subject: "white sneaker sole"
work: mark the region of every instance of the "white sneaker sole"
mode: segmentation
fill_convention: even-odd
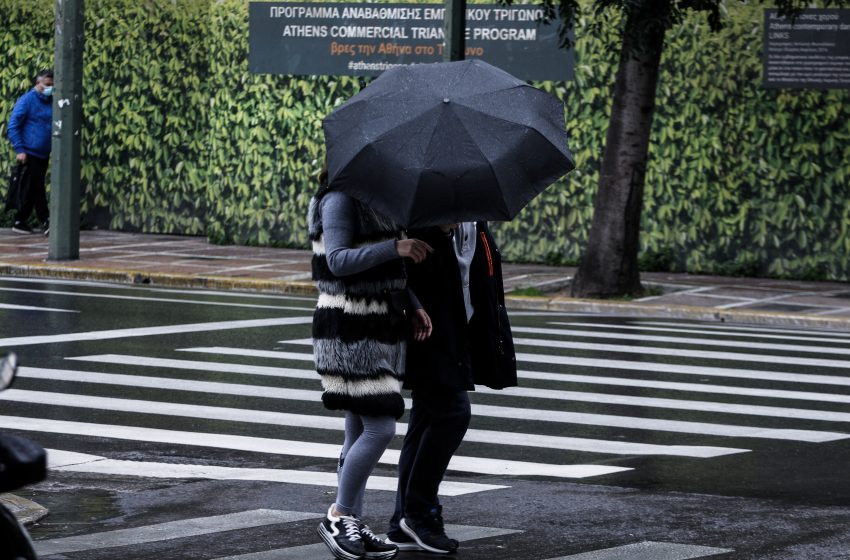
[[[390,544],[394,545],[398,547],[400,551],[410,551],[423,550],[417,543],[413,542],[396,542],[391,539],[387,538],[385,541],[386,544]]]
[[[398,553],[400,549],[396,549],[398,550],[394,550],[383,552],[367,552],[363,557],[364,559],[373,560],[390,560],[395,557]]]
[[[453,550],[446,550],[427,545],[419,537],[407,524],[405,518],[402,518],[400,522],[400,527],[405,534],[414,539],[421,549],[437,554],[450,554]]]
[[[326,531],[321,523],[316,530],[322,540],[328,547],[333,555],[338,560],[360,560],[363,556],[350,553],[340,548],[332,536]]]

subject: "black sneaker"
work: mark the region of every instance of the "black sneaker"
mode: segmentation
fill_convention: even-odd
[[[25,234],[32,234],[33,230],[26,224],[17,220],[12,227],[12,231],[16,233]]]
[[[400,551],[410,551],[423,550],[416,542],[400,529],[388,532],[387,537],[384,542],[388,544],[397,546]]]
[[[317,529],[318,534],[328,547],[335,558],[339,560],[359,560],[363,558],[366,551],[361,537],[359,520],[353,516],[333,516],[331,512],[334,506],[330,507],[326,516],[319,525]]]
[[[48,236],[49,234],[49,224],[50,223],[46,222],[41,227],[43,235]]]
[[[399,550],[398,546],[384,542],[376,536],[369,526],[361,522],[360,531],[365,550],[365,559],[380,560],[389,560],[393,558],[398,554]]]
[[[0,359],[0,390],[8,389],[12,384],[15,378],[18,365],[17,356],[15,353],[11,352]]]
[[[456,552],[459,542],[446,536],[441,512],[442,506],[436,506],[423,516],[409,517],[402,518],[399,527],[423,549],[432,553],[445,554]]]

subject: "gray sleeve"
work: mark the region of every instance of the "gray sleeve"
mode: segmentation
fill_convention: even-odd
[[[353,247],[355,209],[352,199],[343,193],[332,191],[322,199],[321,205],[325,250],[329,269],[336,276],[345,276],[355,274],[394,259],[400,258],[395,247],[395,240],[389,240],[361,247]]]

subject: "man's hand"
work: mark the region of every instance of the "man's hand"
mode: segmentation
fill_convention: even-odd
[[[26,164],[27,160],[27,154],[25,153],[19,153],[16,155],[16,159],[19,163],[23,164]]]
[[[413,337],[415,342],[422,342],[430,336],[432,332],[432,326],[430,318],[424,309],[417,309],[412,317],[413,329]]]
[[[411,258],[417,264],[421,262],[426,258],[428,254],[433,252],[433,248],[425,242],[417,239],[396,240],[396,249],[399,255],[398,256]]]

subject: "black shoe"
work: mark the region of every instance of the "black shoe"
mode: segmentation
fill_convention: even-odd
[[[360,521],[354,516],[343,516],[337,517],[332,515],[333,506],[330,507],[326,516],[319,525],[317,529],[318,534],[328,547],[335,558],[339,560],[361,560],[366,553],[360,532]]]
[[[424,515],[405,517],[400,520],[400,528],[424,550],[434,553],[448,554],[456,551],[458,547],[458,541],[446,537],[441,511],[441,506],[436,506]]]
[[[361,523],[360,530],[361,537],[366,551],[364,558],[374,560],[389,560],[395,557],[399,551],[399,547],[395,545],[386,543],[377,537],[368,525]]]
[[[385,542],[386,544],[395,545],[401,551],[412,551],[423,550],[416,542],[400,529],[388,532]]]
[[[13,384],[18,366],[17,356],[13,351],[0,359],[0,390],[8,389]]]
[[[33,230],[26,224],[17,220],[12,227],[12,231],[16,233],[27,234],[32,234]]]
[[[46,222],[41,227],[43,235],[48,236],[49,234],[49,224],[50,223]]]

